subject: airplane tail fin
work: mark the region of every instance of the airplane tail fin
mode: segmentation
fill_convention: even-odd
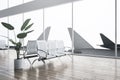
[[[100,33],[101,38],[103,42],[103,44],[108,46],[109,45],[115,45],[114,42],[113,42],[104,35],[105,34]]]
[[[49,34],[51,27],[47,27],[45,30],[45,40],[48,40]],[[43,36],[43,32],[38,38],[37,40],[43,40],[44,39]]]
[[[81,49],[94,49],[93,46],[92,46],[81,36],[75,31],[74,32],[74,49],[78,50]],[[70,35],[71,41],[72,39],[72,28],[68,28],[68,30]]]

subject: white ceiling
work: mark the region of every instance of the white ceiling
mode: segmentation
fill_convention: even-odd
[[[58,5],[67,3],[75,1],[80,1],[78,0],[36,0],[26,3],[24,3],[24,4],[12,7],[8,9],[1,10],[0,13],[0,18],[9,16],[13,15],[27,12],[39,9],[41,9],[49,7]]]

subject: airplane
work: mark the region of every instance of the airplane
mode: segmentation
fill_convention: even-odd
[[[94,48],[90,43],[89,43],[79,34],[74,30],[73,29],[74,35],[74,48],[73,52],[76,53],[83,55],[92,56],[96,57],[94,56],[105,57],[109,57],[113,58],[115,55],[115,51],[114,50],[102,49],[97,48],[99,49]],[[69,34],[72,41],[72,28],[68,28]],[[107,41],[105,36],[104,39],[105,45],[109,43],[110,44],[111,44],[111,40],[110,43],[108,39]],[[67,51],[72,52],[71,48],[70,50]],[[103,39],[103,34],[101,34],[101,35]],[[119,52],[120,54],[120,50],[118,50],[118,54]],[[115,44],[113,45],[113,41],[112,43],[113,47]],[[120,49],[120,48],[118,45],[119,49]],[[120,56],[119,54],[117,55]],[[101,46],[103,46],[102,44]]]
[[[44,38],[44,34],[45,32],[45,38],[46,42],[48,39],[51,27],[47,27],[44,32],[41,33],[41,35],[36,39],[39,40],[43,40],[44,39],[43,36]]]
[[[74,52],[77,53],[81,53],[81,49],[94,49],[94,47],[90,44],[81,36],[75,31],[74,32]],[[68,28],[69,34],[72,41],[72,28]]]
[[[101,38],[103,42],[103,45],[99,45],[102,47],[107,48],[111,50],[115,50],[115,43],[113,42],[104,35],[105,34],[100,33]],[[117,50],[120,50],[120,44],[117,44]]]

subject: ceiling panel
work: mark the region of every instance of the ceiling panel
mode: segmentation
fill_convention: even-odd
[[[12,7],[8,9],[1,10],[0,13],[0,18],[13,15],[27,12],[39,9],[50,7],[58,5],[67,3],[75,1],[81,1],[79,0],[36,0],[26,3],[24,3],[24,4]]]

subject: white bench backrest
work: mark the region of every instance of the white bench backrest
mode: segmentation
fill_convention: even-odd
[[[29,40],[27,44],[27,55],[28,55],[31,54],[29,55],[33,54],[37,54],[37,42],[34,40]]]
[[[57,40],[56,43],[57,52],[64,52],[64,42],[61,40]]]
[[[46,57],[47,55],[48,54],[44,53],[47,52],[47,42],[44,40],[37,40],[37,42],[38,54],[42,57]],[[46,51],[44,52],[42,51]]]
[[[44,52],[48,52],[50,56],[51,55],[55,55],[59,52],[60,53],[64,52],[64,42],[61,40],[51,40],[47,41],[43,40],[38,40],[34,41],[36,40],[30,40],[32,41],[28,41],[27,46],[27,55],[32,54],[37,54],[37,53],[42,57],[46,57],[47,55],[48,54]]]
[[[57,47],[56,49],[56,40],[49,40],[48,42],[47,40],[47,45],[49,54],[54,55],[55,55]]]

